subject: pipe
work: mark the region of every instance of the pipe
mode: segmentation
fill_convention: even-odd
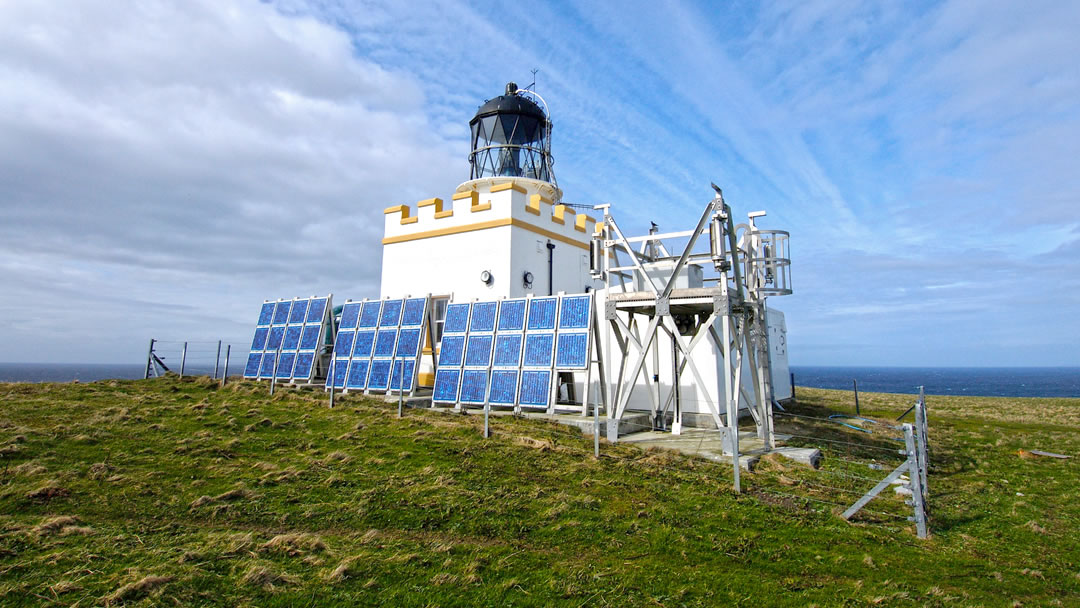
[[[555,244],[550,241],[547,242],[548,256],[549,286],[548,292],[549,297],[553,295],[553,252],[555,248]]]

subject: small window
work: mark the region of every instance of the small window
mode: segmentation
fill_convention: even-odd
[[[433,314],[432,341],[436,348],[441,344],[441,340],[446,314],[447,307],[450,298],[446,296],[432,298]]]

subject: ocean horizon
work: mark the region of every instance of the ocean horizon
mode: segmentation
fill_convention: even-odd
[[[790,366],[796,387],[852,390],[856,380],[860,391],[907,394],[917,394],[919,386],[925,387],[926,394],[1001,397],[1049,397],[1080,398],[1080,367],[896,367],[874,366],[797,366]],[[0,363],[0,382],[87,382],[110,379],[142,379],[145,371],[143,364],[85,363]],[[213,375],[213,366],[192,365],[185,370],[185,375]],[[241,372],[240,365],[234,362],[229,371],[233,376]]]

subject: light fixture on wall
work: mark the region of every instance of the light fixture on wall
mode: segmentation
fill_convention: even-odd
[[[494,278],[491,272],[487,270],[483,270],[480,276],[482,282],[489,286],[493,284]]]

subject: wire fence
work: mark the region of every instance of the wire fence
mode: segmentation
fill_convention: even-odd
[[[232,359],[231,345],[218,341],[177,341],[152,339],[148,352],[144,377],[148,378],[161,376],[171,372],[183,376],[208,376],[215,379],[225,377],[235,363]]]

